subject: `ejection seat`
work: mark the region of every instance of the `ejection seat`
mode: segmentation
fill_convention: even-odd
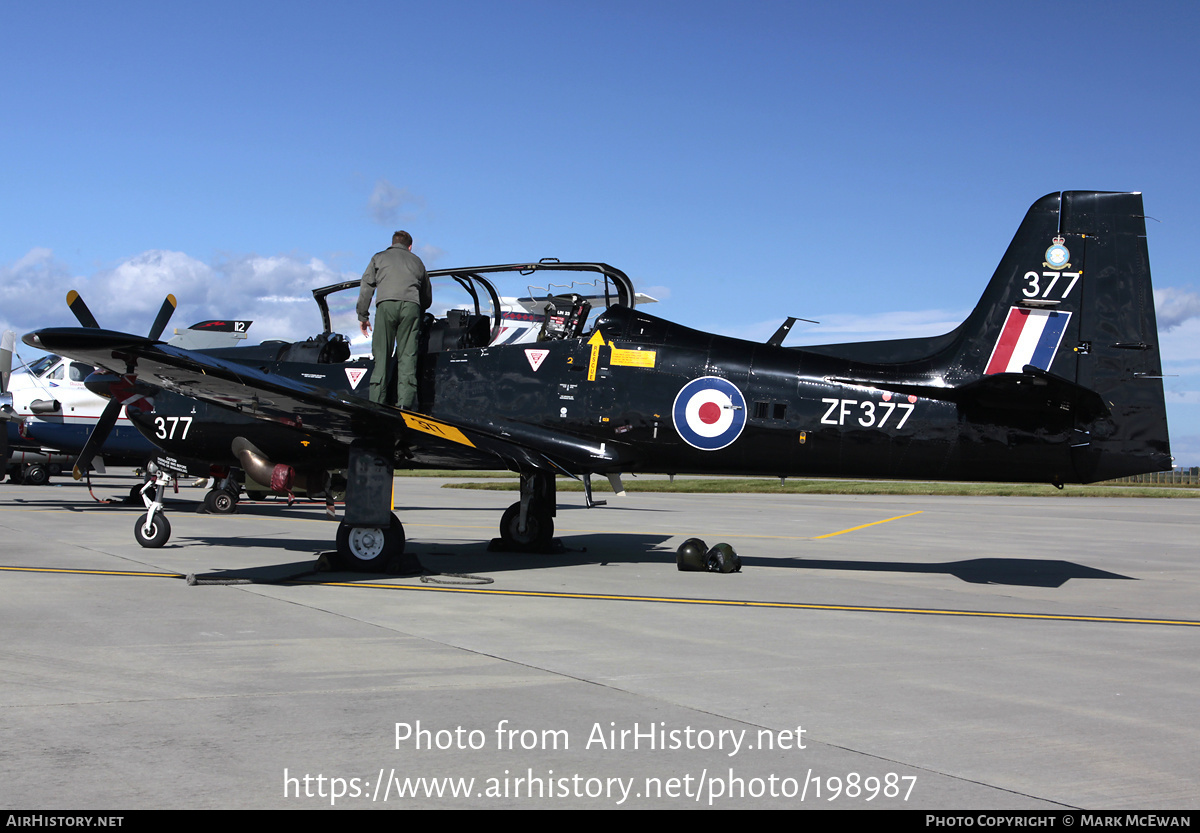
[[[431,314],[426,314],[422,332],[428,338],[424,352],[434,353],[455,350],[485,347],[489,344],[491,332],[491,317],[484,315],[476,315],[460,309],[452,309],[447,311],[445,318],[435,320]]]

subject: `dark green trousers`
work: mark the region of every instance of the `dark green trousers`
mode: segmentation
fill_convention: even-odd
[[[370,383],[370,400],[380,404],[393,404],[410,409],[416,404],[417,392],[417,356],[420,328],[421,310],[417,304],[409,301],[382,301],[377,304],[372,350],[375,361]],[[395,372],[397,401],[393,403],[387,401],[389,377],[394,366]],[[393,349],[397,355],[394,365],[392,359]]]

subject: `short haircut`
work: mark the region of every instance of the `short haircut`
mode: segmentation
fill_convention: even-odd
[[[410,247],[413,242],[412,236],[406,231],[401,230],[394,232],[392,239],[392,244],[397,245],[398,244],[405,247]]]

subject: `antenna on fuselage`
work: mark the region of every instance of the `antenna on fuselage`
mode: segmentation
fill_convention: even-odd
[[[819,321],[789,316],[770,338],[766,343],[771,346],[781,346],[794,324],[798,321],[804,321],[807,323],[819,324]]]

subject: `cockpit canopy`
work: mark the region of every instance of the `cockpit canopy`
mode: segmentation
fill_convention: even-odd
[[[515,264],[436,270],[427,273],[434,284],[434,304],[423,328],[422,353],[577,337],[584,329],[590,310],[618,305],[629,307],[656,300],[635,292],[632,282],[622,271],[602,263],[564,263],[550,258],[535,263]],[[340,333],[356,334],[359,330],[355,308],[361,281],[351,280],[313,290],[327,342],[338,339]],[[490,277],[506,273],[527,276],[543,272],[555,272],[544,276],[545,287],[527,286],[528,297],[501,296]],[[453,284],[466,293],[466,300],[446,300],[450,294],[439,290],[439,284]],[[349,341],[352,354],[362,340],[353,335]]]

